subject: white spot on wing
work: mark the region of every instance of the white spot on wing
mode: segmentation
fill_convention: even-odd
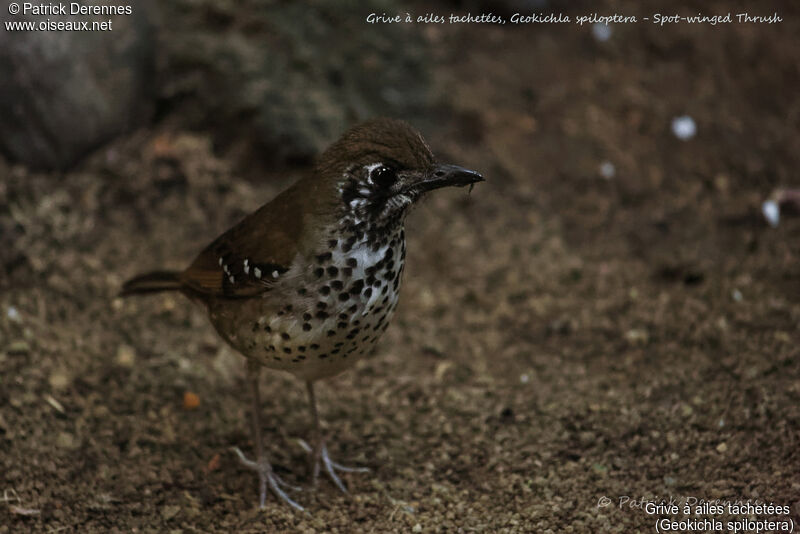
[[[261,269],[257,267],[254,268],[254,273],[255,277],[260,279],[261,277]]]

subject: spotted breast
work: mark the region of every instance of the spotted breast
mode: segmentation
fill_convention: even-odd
[[[262,298],[238,300],[232,309],[230,300],[209,302],[210,320],[219,333],[241,352],[267,367],[287,371],[304,380],[314,380],[338,374],[369,353],[387,327],[397,306],[405,256],[405,234],[399,225],[392,233],[377,241],[357,233],[343,234],[332,231],[310,256],[297,258],[286,273],[277,273],[275,285]],[[249,317],[250,321],[242,322],[240,317]]]

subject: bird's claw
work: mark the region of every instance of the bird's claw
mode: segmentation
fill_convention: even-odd
[[[338,475],[337,471],[345,473],[365,473],[371,471],[367,467],[351,467],[343,465],[331,460],[326,446],[324,442],[319,445],[319,451],[315,454],[314,450],[308,443],[299,438],[298,442],[303,449],[308,453],[312,455],[312,486],[316,487],[319,473],[321,466],[324,466],[325,472],[338,488],[345,494],[349,493],[346,487]]]
[[[261,458],[256,461],[247,458],[237,446],[230,449],[237,455],[238,459],[243,466],[257,472],[259,477],[259,509],[265,508],[267,489],[268,487],[278,498],[298,511],[306,510],[299,504],[288,496],[283,489],[284,488],[295,491],[302,491],[300,487],[294,486],[283,481],[281,477],[275,473],[266,458]]]

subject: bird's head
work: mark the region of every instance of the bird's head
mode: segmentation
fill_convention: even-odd
[[[353,127],[321,155],[317,165],[317,174],[334,181],[340,209],[354,222],[380,226],[401,222],[413,204],[429,191],[449,186],[467,186],[483,180],[480,174],[455,165],[437,163],[420,133],[408,124],[399,120],[380,118],[367,121]]]

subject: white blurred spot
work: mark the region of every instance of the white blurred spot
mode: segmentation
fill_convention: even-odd
[[[520,382],[523,384],[527,384],[529,381],[529,375],[527,374],[524,374],[520,375]]]
[[[688,115],[673,118],[671,125],[673,134],[678,138],[685,141],[690,139],[695,136],[697,128],[694,120]]]
[[[592,25],[592,33],[594,37],[597,41],[604,42],[609,40],[613,32],[612,28],[608,24],[600,23],[599,22]]]
[[[734,289],[731,294],[732,298],[735,302],[740,302],[743,300],[743,296],[740,290],[736,289]]]
[[[11,306],[7,309],[7,316],[11,321],[18,322],[22,319],[18,311],[15,307]]]
[[[602,177],[606,179],[611,179],[615,176],[616,170],[614,164],[609,161],[603,161],[599,167],[599,172]]]
[[[780,217],[780,209],[778,203],[774,201],[770,200],[762,203],[762,212],[765,218],[770,225],[774,228],[779,225]]]

